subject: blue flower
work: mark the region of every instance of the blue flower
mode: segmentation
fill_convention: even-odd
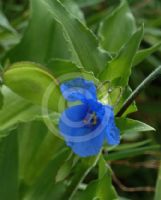
[[[77,101],[82,102],[77,105],[72,106],[66,109],[62,114],[60,118],[59,125],[60,134],[64,137],[67,145],[72,148],[75,153],[82,157],[92,156],[98,154],[105,140],[107,140],[108,145],[115,145],[119,144],[120,140],[120,135],[119,130],[115,125],[113,108],[111,106],[102,104],[98,101],[96,93],[96,87],[92,81],[88,81],[82,78],[78,78],[62,83],[60,87],[63,95],[66,100],[71,101]]]

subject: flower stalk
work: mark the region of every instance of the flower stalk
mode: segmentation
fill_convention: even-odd
[[[121,117],[125,112],[128,108],[133,102],[136,98],[142,91],[142,90],[150,84],[154,79],[158,78],[158,77],[161,73],[161,66],[160,66],[154,70],[139,86],[133,91],[131,95],[127,98],[122,107],[116,115],[116,117]]]

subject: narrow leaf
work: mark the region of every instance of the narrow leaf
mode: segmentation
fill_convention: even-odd
[[[78,4],[81,6],[85,7],[89,6],[93,6],[99,3],[102,3],[104,1],[102,0],[91,0],[93,1],[89,0],[77,0]]]
[[[145,152],[152,151],[160,151],[160,146],[158,145],[150,145],[152,146],[148,146],[136,148],[126,150],[112,153],[108,154],[107,158],[105,159],[112,161],[110,160],[115,160],[124,159],[130,157],[132,157],[144,154]]]
[[[158,50],[161,46],[161,42],[158,43],[151,47],[146,49],[141,50],[137,52],[134,58],[133,65],[134,66],[138,65],[140,63],[146,58]]]
[[[15,33],[16,33],[15,29],[13,28],[6,17],[2,12],[1,10],[0,13],[0,26],[4,28],[10,32]]]
[[[55,184],[54,180],[58,170],[59,170],[59,167],[63,164],[65,159],[69,156],[69,151],[65,150],[67,149],[62,149],[59,153],[55,155],[53,159],[52,159],[44,170],[42,174],[38,177],[37,181],[33,184],[25,194],[24,199],[29,200],[34,200],[36,199],[43,200],[64,199],[60,197],[63,195],[64,189],[65,188],[64,184]]]
[[[17,45],[7,54],[5,58],[10,59],[11,63],[21,61],[30,61],[37,62],[42,64],[46,64],[50,59],[55,58],[64,58],[66,59],[71,57],[69,52],[68,50],[67,43],[64,38],[61,26],[53,19],[44,5],[41,0],[30,0],[31,4],[31,14],[29,24],[25,32],[23,37],[18,45]],[[44,24],[44,20],[45,18],[45,22]]]
[[[99,154],[98,156],[82,159],[81,160],[81,161],[78,166],[77,164],[76,173],[71,180],[71,182],[63,196],[65,198],[67,195],[69,198],[69,200],[73,200],[74,197],[77,191],[79,186],[82,182],[84,179],[88,174],[96,165],[100,156]]]
[[[58,138],[52,133],[48,132],[48,128],[43,122],[39,121],[33,121],[33,122],[22,124],[18,126],[17,131],[19,135],[19,143],[20,171],[20,175],[23,180],[27,185],[31,185],[37,181],[38,177],[42,174],[44,169],[45,169],[56,154],[58,154],[61,149],[65,147],[64,142],[64,141]]]
[[[32,104],[24,99],[20,97],[14,93],[9,89],[7,87],[3,86],[2,88],[2,92],[4,99],[4,103],[2,108],[0,111],[0,137],[2,137],[10,133],[5,131],[6,129],[10,129],[18,123],[20,122],[24,122],[31,121],[38,117],[41,113],[41,110],[39,106],[36,106]]]
[[[118,199],[118,196],[112,184],[111,171],[109,167],[103,157],[104,156],[102,156],[99,161],[99,177],[97,189],[97,195],[95,195],[99,197],[99,199],[107,199],[114,200]],[[103,173],[104,171],[104,175]]]
[[[60,168],[58,171],[58,172],[55,179],[57,183],[58,182],[63,181],[63,180],[68,177],[71,172],[73,166],[72,159],[68,159]]]
[[[104,69],[107,59],[109,56],[105,52],[100,50],[98,47],[98,42],[96,38],[92,32],[84,25],[70,14],[60,2],[56,0],[55,1],[49,0],[45,0],[47,1],[42,1],[44,5],[45,8],[47,8],[54,20],[55,19],[63,28],[63,30],[74,59],[73,60],[79,65],[83,67],[87,70],[89,71],[93,71],[96,75]]]
[[[126,86],[128,82],[131,72],[132,62],[138,48],[140,44],[143,34],[143,27],[142,27],[134,34],[132,36],[127,43],[120,51],[120,52],[112,61],[107,64],[106,68],[102,74],[100,75],[101,80],[106,80],[113,81],[113,84],[116,86]]]
[[[60,0],[60,1],[68,11],[68,12],[72,13],[74,17],[75,17],[83,23],[85,23],[85,20],[83,12],[82,12],[77,3],[78,2],[76,2],[73,0]]]
[[[18,195],[19,184],[18,181],[18,151],[17,134],[12,132],[8,137],[4,138],[0,141],[0,198],[4,200],[16,200],[19,198]]]
[[[160,200],[161,198],[161,164],[160,167],[158,175],[157,183],[156,187],[154,200]]]
[[[3,95],[0,87],[0,110],[2,108],[3,104]]]
[[[118,52],[121,47],[126,43],[131,36],[136,30],[136,26],[134,17],[133,17],[132,13],[129,8],[126,0],[123,0],[119,6],[111,13],[105,18],[102,23],[99,30],[99,34],[101,41],[101,46],[105,49],[111,52]]]
[[[152,127],[142,122],[136,120],[125,118],[116,118],[116,123],[122,134],[129,134],[135,132],[153,131],[154,131],[156,130]]]
[[[105,160],[104,160],[102,156],[101,155],[99,162],[99,175],[98,179],[95,180],[90,182],[85,190],[80,193],[77,193],[76,197],[80,200],[86,199],[91,200],[96,199],[100,199],[104,200],[105,199],[116,200],[118,196],[112,184],[111,173],[111,171]],[[72,199],[74,200],[74,198]]]

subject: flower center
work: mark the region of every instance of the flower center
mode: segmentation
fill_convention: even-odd
[[[84,119],[84,121],[83,119],[84,124],[95,125],[97,124],[97,117],[95,112],[94,112],[87,114],[87,115]]]

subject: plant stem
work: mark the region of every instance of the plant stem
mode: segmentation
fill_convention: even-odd
[[[155,79],[161,74],[161,66],[160,66],[154,70],[139,86],[133,91],[131,95],[127,98],[122,107],[117,114],[116,117],[121,117],[128,108],[140,93],[140,91],[141,93],[143,89],[147,86]]]

